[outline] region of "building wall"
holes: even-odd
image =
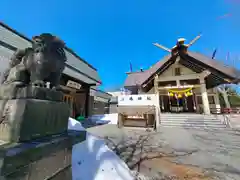
[[[96,69],[93,68],[89,65],[83,61],[81,61],[78,56],[78,58],[72,53],[67,49],[65,49],[66,54],[67,58],[67,63],[65,64],[69,65],[65,68],[64,73],[76,79],[78,79],[86,83],[91,84],[99,84],[100,80],[100,78],[98,74]],[[24,48],[29,47],[31,46],[31,42],[29,40],[25,39],[14,33],[6,28],[0,23],[0,42],[6,43],[15,48],[23,49]],[[5,48],[2,47],[4,46],[0,44],[0,56],[2,56],[1,61],[1,72],[6,69],[8,65],[8,61],[5,59],[9,59],[9,57],[14,53],[13,49]]]
[[[110,101],[109,108],[109,113],[118,113],[117,106],[118,108],[118,96],[125,95],[130,95],[131,93],[131,91],[123,91],[125,92],[121,91],[114,91],[110,92],[107,92],[112,95],[112,97]]]
[[[116,97],[124,94],[130,94],[131,92],[130,91],[126,92],[120,91],[114,91],[112,92],[108,92],[108,94],[112,94],[111,95]]]
[[[207,90],[208,94],[208,98],[210,110],[212,108],[221,108],[220,104],[219,95],[216,88],[212,88]],[[193,90],[193,91],[195,94],[196,103],[199,108],[203,109],[202,98],[200,87],[198,87]]]
[[[117,103],[111,103],[109,108],[109,112],[110,114],[114,113],[118,113],[117,107],[118,107]]]
[[[83,93],[78,93],[74,94],[76,104],[75,108],[76,114],[82,115],[86,117],[90,116],[89,115],[89,114],[85,112],[89,110],[86,109],[87,107],[86,103],[87,99],[87,95],[88,96],[87,92],[81,92]]]
[[[109,102],[112,96],[112,95],[103,91],[99,90],[95,88],[91,88],[90,92],[89,105],[89,115],[106,114],[110,113],[109,112]]]
[[[168,69],[159,76],[159,79],[164,81],[167,80],[171,79],[176,80],[181,79],[182,77],[186,78],[194,76],[198,76],[199,75],[190,69],[180,64],[176,63],[169,67],[169,69]],[[207,90],[209,103],[210,108],[220,108],[219,97],[218,93],[217,93],[216,89],[212,88]],[[194,87],[193,90],[195,96],[197,107],[198,108],[202,109],[203,107],[201,97],[202,99],[201,91],[200,87]],[[141,92],[138,94],[154,94],[155,92],[155,88],[153,87],[147,92]],[[177,68],[178,66],[181,70],[181,76],[175,76],[175,68]],[[159,91],[160,96],[161,95],[167,95],[167,90],[163,89]]]
[[[77,114],[78,116],[80,115],[86,117],[88,117],[88,104],[89,92],[90,86],[87,84],[73,79],[69,76],[65,75],[62,75],[61,82],[60,82],[62,89],[63,87],[65,98],[64,96],[64,101],[68,103],[70,105],[71,111],[71,117],[75,118]],[[81,85],[81,89],[77,89],[70,87],[67,86],[67,82],[70,80],[73,81]],[[67,102],[66,100],[67,98]]]
[[[109,112],[109,103],[107,103],[99,101],[94,101],[93,110],[93,115],[106,114],[110,113]]]
[[[88,89],[84,92],[78,93],[74,93],[70,91],[65,94],[69,99],[73,99],[75,105],[72,109],[73,113],[72,114],[80,113],[81,115],[88,116],[88,110],[87,112],[89,94],[89,86],[95,84],[99,84],[100,80],[98,75],[97,70],[83,60],[68,48],[65,48],[65,51],[67,58],[66,66],[63,73],[66,77],[66,74],[68,77],[66,81],[60,85],[66,86],[67,80],[70,80],[74,81],[85,86],[81,86]],[[12,55],[16,49],[23,49],[31,46],[31,41],[25,37],[23,37],[16,32],[14,32],[10,29],[0,22],[0,64],[1,62],[0,71],[0,76],[2,76],[3,72],[7,69],[10,59]],[[73,102],[70,102],[72,107]]]
[[[174,64],[171,66],[165,71],[161,74],[161,77],[164,77],[175,76],[175,68],[179,67],[181,70],[181,75],[187,75],[196,74],[195,72],[188,68],[187,68],[184,66],[180,64],[176,63],[177,64]]]
[[[112,96],[109,103],[109,113],[118,113],[117,109],[118,105],[118,97],[116,96]]]
[[[141,92],[141,94],[151,94],[155,93],[155,90],[153,86],[148,92]],[[198,95],[201,95],[201,92],[200,87],[195,87],[194,89],[194,93]],[[210,88],[212,89],[208,89],[207,91],[209,95],[212,95],[216,93],[214,89],[215,88]],[[159,90],[163,93],[165,93],[165,90],[161,90],[163,91]]]
[[[208,89],[207,92],[208,92],[208,96],[209,104],[210,108],[220,108],[219,96],[218,95],[215,89]],[[198,107],[198,108],[202,109],[203,107],[201,98],[202,98],[200,89],[201,88],[197,87],[193,89],[193,91],[195,94],[196,103]],[[148,91],[149,92],[141,93],[142,94],[153,94],[155,93],[154,86],[153,88]],[[167,91],[165,90],[160,90],[159,94],[162,95],[167,95]]]

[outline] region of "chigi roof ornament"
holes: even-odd
[[[170,49],[162,45],[157,43],[154,43],[152,44],[162,49],[171,53],[173,54],[171,55],[175,55],[179,52],[183,52],[187,53],[188,48],[194,44],[202,35],[200,34],[194,38],[189,44],[185,44],[186,39],[184,38],[179,38],[177,41],[176,45]]]

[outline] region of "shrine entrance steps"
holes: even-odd
[[[181,113],[177,114],[171,113],[161,113],[160,116],[160,126],[176,127],[193,128],[212,128],[216,129],[227,128],[227,126],[221,117],[221,115],[211,115],[195,114]]]

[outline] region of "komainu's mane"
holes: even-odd
[[[64,42],[57,37],[52,35],[49,33],[44,33],[38,36],[34,36],[32,39],[33,41],[33,45],[32,47],[35,52],[41,52],[46,48],[50,50],[52,52],[56,52],[60,57],[66,61],[66,55],[64,50],[65,44]]]

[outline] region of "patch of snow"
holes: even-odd
[[[73,146],[72,155],[72,180],[103,180],[107,179],[112,180],[133,180],[135,179],[133,175],[125,163],[111,150],[107,147],[104,140],[92,134],[87,132],[86,140]],[[68,126],[69,130],[73,130],[86,131],[82,126],[80,122],[76,121],[75,119],[69,118],[69,122]]]
[[[84,127],[83,127],[81,123],[74,119],[70,117],[69,116],[68,125],[68,129],[71,130],[82,131],[86,131]]]
[[[118,122],[118,113],[114,113],[110,114],[106,114],[98,115],[94,115],[89,118],[90,119],[97,122],[106,122],[106,124],[117,124]]]

